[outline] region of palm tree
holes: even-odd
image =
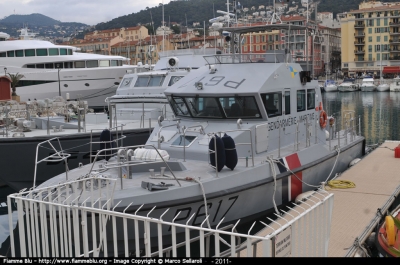
[[[12,96],[17,96],[16,92],[16,88],[19,82],[23,77],[24,79],[24,75],[18,73],[14,74],[8,73],[7,75],[10,77],[11,81],[12,92]]]

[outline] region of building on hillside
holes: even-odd
[[[222,36],[206,36],[204,39],[204,36],[200,37],[197,37],[197,36],[190,39],[189,40],[189,45],[190,48],[197,47],[202,48],[204,47],[209,48],[213,47],[216,48],[223,49],[225,41],[224,37]]]
[[[173,50],[174,48],[173,44],[167,39],[163,40],[162,36],[149,36],[144,39],[136,41],[127,41],[121,42],[116,44],[111,47],[111,51],[113,55],[119,55],[130,59],[130,64],[137,64],[140,62],[143,64],[155,64],[159,59],[159,53],[164,50]],[[164,43],[164,48],[162,47]]]
[[[339,28],[341,27],[339,19],[335,19],[332,12],[318,12],[317,19],[319,25],[330,28]]]
[[[156,31],[156,35],[160,36],[172,34],[173,33],[172,29],[166,26],[161,26],[157,28]]]
[[[341,30],[337,28],[332,28],[319,25],[320,33],[323,39],[322,43],[321,56],[325,64],[325,68],[328,72],[332,72],[341,68]]]
[[[84,35],[84,40],[80,40],[76,39],[70,41],[69,44],[74,46],[80,48],[82,52],[101,54],[107,55],[112,54],[111,47],[118,43],[130,40],[131,41],[137,41],[142,40],[149,36],[147,27],[142,26],[138,26],[136,27],[125,27],[118,29],[101,30],[97,30],[88,33]]]
[[[342,54],[341,58],[342,72],[351,76],[356,75],[360,76],[366,73],[371,73],[379,76],[381,67],[383,68],[383,74],[400,74],[400,2],[386,3],[374,1],[359,3],[359,10],[352,10],[343,15],[341,20],[342,28],[341,40]]]

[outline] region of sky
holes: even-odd
[[[0,0],[0,19],[13,14],[25,15],[35,13],[39,13],[62,22],[78,22],[90,25],[95,25],[101,22],[107,22],[118,17],[138,12],[145,9],[147,7],[154,7],[162,3],[167,4],[171,0],[85,0],[4,0]]]

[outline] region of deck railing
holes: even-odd
[[[180,212],[171,220],[163,220],[163,216],[167,213],[168,209],[158,217],[150,217],[155,207],[141,215],[138,214],[143,205],[136,209],[130,209],[131,203],[122,211],[114,211],[121,202],[113,202],[116,179],[98,178],[87,178],[45,188],[12,194],[7,197],[9,214],[11,257],[106,257],[110,256],[160,257],[178,257],[178,250],[182,249],[184,257],[280,257],[284,256],[305,257],[327,257],[333,206],[333,195],[323,190],[312,192],[303,200],[286,206],[273,219],[269,217],[265,221],[254,221],[247,234],[238,233],[236,229],[240,224],[240,220],[235,221],[235,225],[220,228],[223,218],[215,228],[207,227],[206,222],[209,216],[205,216],[200,226],[193,226],[188,224],[194,213],[185,224],[176,222]],[[12,225],[13,221],[12,206],[14,202],[17,206],[17,215],[19,244],[16,243]],[[256,234],[251,233],[256,222],[266,227]],[[215,243],[212,249],[210,242],[213,237]],[[165,239],[171,242],[167,246]],[[128,209],[135,214],[127,213]]]

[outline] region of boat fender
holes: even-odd
[[[353,166],[357,163],[361,161],[361,159],[359,158],[355,158],[357,159],[352,160],[349,165],[349,167]]]
[[[392,216],[389,215],[385,217],[385,227],[387,238],[387,242],[389,246],[394,246],[395,242],[395,238],[396,234],[395,228],[394,221]]]
[[[109,130],[108,129],[104,129],[100,135],[100,150],[106,149],[115,148],[115,143],[113,140],[113,136]],[[102,152],[100,155],[101,157],[102,155],[107,162],[112,156],[112,152],[111,150],[110,151]]]
[[[223,137],[222,138],[223,144],[224,142],[225,154],[225,166],[232,170],[235,168],[238,162],[238,157],[236,149],[236,146],[234,141],[233,138],[225,133]]]
[[[211,137],[211,139],[209,143],[209,150],[211,151],[209,156],[211,165],[215,168],[217,163],[217,169],[219,173],[225,165],[225,161],[226,161],[224,144],[222,140],[219,136],[215,135],[215,139],[217,155],[217,160],[215,157],[215,150],[214,137]]]

